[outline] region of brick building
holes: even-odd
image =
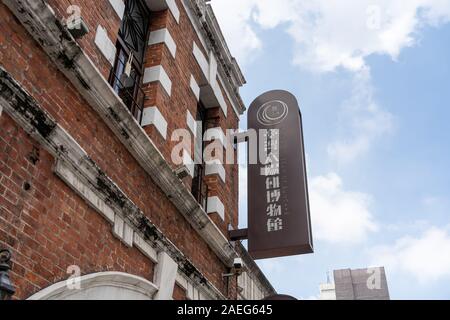
[[[226,164],[213,151],[214,162],[202,160],[201,153],[213,144],[227,156],[237,158],[230,140],[226,139],[226,130],[239,128],[239,118],[246,109],[238,93],[245,80],[235,59],[231,56],[211,7],[202,0],[1,0],[0,5],[0,247],[12,251],[11,279],[16,288],[15,299],[129,298],[134,299],[260,299],[276,292],[240,243],[229,242],[228,230],[238,227],[238,165]],[[177,153],[182,163],[174,163],[172,153],[179,145],[178,129],[185,129],[194,143],[185,143]],[[243,259],[247,271],[239,277],[224,277],[239,256]],[[202,136],[211,142],[202,143]]]

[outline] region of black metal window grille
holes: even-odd
[[[142,0],[126,0],[125,5],[125,10],[116,45],[117,49],[116,59],[110,74],[109,81],[113,88],[125,104],[136,119],[141,123],[143,113],[145,94],[141,87],[142,80],[144,72],[144,66],[145,50],[147,46],[149,26],[150,25],[149,12]]]
[[[197,121],[202,123],[201,138],[202,143],[201,150],[201,164],[195,164],[194,176],[192,184],[192,193],[200,205],[207,211],[207,202],[209,190],[208,191],[208,186],[205,181],[205,174],[206,166],[204,162],[203,155],[204,150],[206,145],[203,139],[205,133],[208,128],[207,112],[203,105],[199,103],[197,111]]]

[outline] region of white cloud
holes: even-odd
[[[357,72],[366,66],[365,58],[373,54],[386,54],[396,59],[403,48],[415,45],[417,32],[424,25],[437,26],[450,20],[450,0],[348,0],[333,1],[325,0],[214,0],[212,4],[233,52],[239,57],[248,57],[262,46],[256,26],[270,30],[285,23],[284,29],[294,39],[296,47],[294,58],[295,63],[305,68],[318,71],[332,71],[339,67]]]
[[[348,163],[356,159],[367,152],[375,141],[380,137],[392,131],[394,121],[392,114],[384,110],[378,105],[373,97],[373,90],[369,69],[365,68],[354,75],[353,91],[350,99],[344,102],[340,112],[339,126],[346,129],[341,136],[340,136],[328,146],[328,153],[332,159],[342,163]]]
[[[418,237],[404,237],[396,241],[394,245],[388,246],[379,246],[372,249],[370,253],[374,264],[384,265],[389,273],[394,274],[407,274],[417,279],[420,283],[425,284],[444,279],[450,279],[450,232],[449,228],[443,228],[431,227]]]
[[[344,190],[341,178],[336,173],[332,173],[326,176],[321,176],[313,178],[310,183],[310,201],[314,235],[317,240],[325,241],[335,244],[357,244],[365,240],[369,233],[377,231],[378,227],[370,210],[371,200],[371,196],[363,193]]]
[[[321,73],[334,71],[340,68],[354,72],[355,83],[352,95],[348,101],[349,108],[344,107],[341,126],[353,129],[329,145],[328,152],[332,159],[347,163],[352,161],[365,154],[377,140],[392,128],[392,115],[377,104],[373,97],[373,88],[366,58],[374,54],[387,55],[396,60],[403,49],[415,45],[418,40],[418,31],[426,25],[437,26],[450,21],[450,0],[342,0],[338,1],[320,0],[216,0],[212,3],[230,47],[240,62],[245,64],[252,55],[263,48],[263,43],[260,38],[260,29],[271,29],[279,27],[292,37],[294,45],[292,59],[295,64],[305,69]]]
[[[239,62],[242,64],[246,63],[254,53],[261,49],[262,43],[260,39],[257,35],[252,24],[251,24],[254,5],[254,1],[230,0],[211,1],[215,14],[220,23],[221,28],[233,53]]]

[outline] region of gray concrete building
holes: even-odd
[[[334,284],[332,283],[324,284],[320,286],[321,293],[320,298],[322,300],[390,300],[389,292],[385,269],[384,267],[377,267],[375,268],[369,268],[353,270],[349,269],[335,270],[334,273]]]

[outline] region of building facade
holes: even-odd
[[[320,300],[390,300],[388,285],[384,266],[383,267],[369,268],[353,270],[349,269],[335,270],[334,273],[334,283],[329,282],[329,283],[320,285]]]
[[[238,227],[238,170],[236,148],[226,132],[239,127],[239,118],[246,109],[238,93],[245,80],[236,61],[231,55],[211,7],[203,0],[1,0],[0,5],[0,247],[12,251],[11,279],[16,288],[15,299],[123,299],[260,299],[275,294],[275,290],[240,243],[230,242],[228,231]],[[240,276],[223,277],[233,269],[236,257],[243,260],[246,271]]]

